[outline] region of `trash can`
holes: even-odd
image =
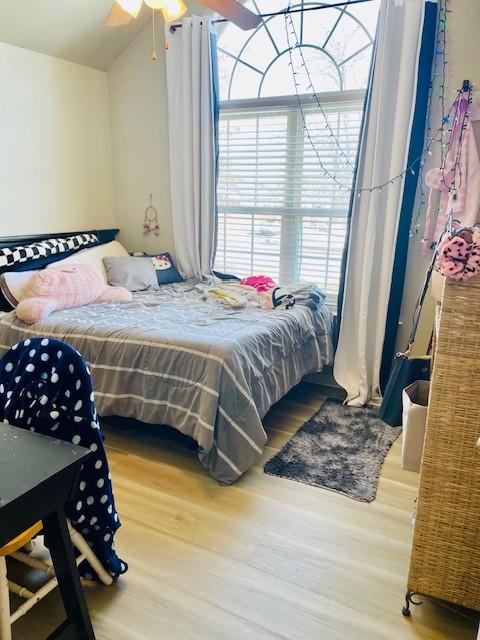
[[[420,472],[423,449],[426,424],[429,390],[429,381],[418,380],[407,387],[402,391],[403,409],[402,421],[403,425],[402,466],[405,470]]]

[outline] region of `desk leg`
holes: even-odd
[[[76,565],[70,536],[68,530],[65,515],[62,508],[43,519],[44,531],[46,535],[60,591],[67,616],[66,624],[72,628],[76,634],[71,637],[80,640],[95,640],[95,637]]]

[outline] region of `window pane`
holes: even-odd
[[[304,13],[303,24],[303,43],[317,43],[319,47],[324,47],[341,14],[341,8],[333,8],[331,9],[325,9],[318,12],[313,11]]]
[[[331,34],[325,49],[339,64],[347,58],[353,56],[362,48],[371,43],[371,39],[360,21],[358,21],[353,17],[343,14],[340,19],[335,29]]]
[[[355,58],[344,63],[341,68],[342,70],[343,80],[345,89],[354,89],[363,88],[367,85],[372,51],[371,45],[368,49],[361,52]]]
[[[352,179],[352,173],[355,162],[362,112],[359,108],[342,110],[340,106],[336,112],[325,107],[326,118],[317,110],[312,110],[306,114],[306,122],[309,136],[304,132],[304,145],[302,201],[302,206],[307,208],[312,207],[317,208],[322,207],[340,211],[345,210],[349,204],[350,195],[349,191],[338,189],[339,185],[328,176],[321,180],[318,175],[322,170],[319,166],[318,154],[323,165],[330,175],[335,177],[340,184],[350,187]],[[339,145],[344,155],[339,152]],[[309,135],[313,143],[310,142]]]
[[[318,152],[325,168],[347,187],[351,184],[362,114],[362,101],[323,103],[330,129],[323,115],[313,103],[303,103],[303,111],[311,138],[305,132],[301,110],[293,99],[289,106],[262,107],[260,100],[256,108],[234,110],[225,108],[221,113],[220,136],[220,166],[218,189],[219,219],[215,268],[242,277],[256,273],[270,275],[281,284],[302,280],[316,283],[323,288],[333,303],[338,290],[342,255],[345,238],[350,191],[341,189],[319,169]],[[344,155],[340,154],[331,132],[335,134]]]
[[[253,37],[247,41],[247,43],[241,54],[241,59],[255,67],[261,69],[264,73],[271,60],[275,58],[278,52],[275,48],[275,45],[267,29],[264,27],[257,30]]]
[[[300,280],[319,284],[324,290],[330,299],[334,299],[337,294],[340,282],[341,261],[345,240],[347,223],[346,216],[341,218],[323,217],[311,217],[305,216],[303,220],[302,233],[303,238],[301,255]]]
[[[261,88],[261,97],[295,94],[295,82],[297,82],[297,93],[304,94],[311,92],[311,83],[316,92],[341,91],[341,75],[340,71],[330,57],[320,50],[312,47],[302,47],[302,56],[297,48],[292,54],[292,62],[297,70],[295,77],[292,73],[289,52],[283,54],[275,60],[265,75]],[[308,67],[308,75],[304,69]]]
[[[237,99],[252,98],[257,96],[260,83],[263,75],[240,63],[237,63],[234,72],[234,80],[231,84],[229,99]]]
[[[226,214],[220,210],[218,220],[217,243],[218,243],[215,264],[215,269],[245,277],[253,273],[259,274],[266,273],[279,280],[280,256],[281,216],[257,214],[257,212],[237,214]]]
[[[287,147],[287,116],[268,113],[251,117],[247,112],[242,115],[234,114],[221,119],[219,135],[220,145],[220,160],[219,167],[220,175],[217,192],[219,205],[250,207],[274,207],[284,205],[284,200]]]

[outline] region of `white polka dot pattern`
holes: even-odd
[[[0,420],[21,427],[56,437],[90,449],[91,455],[82,466],[78,488],[75,496],[65,509],[73,527],[80,531],[106,569],[115,577],[126,571],[128,567],[117,555],[113,547],[114,535],[120,524],[115,507],[107,459],[95,408],[91,377],[88,368],[78,352],[68,345],[52,338],[32,338],[13,346],[0,361]],[[80,567],[81,575],[96,578],[95,571],[85,562]]]

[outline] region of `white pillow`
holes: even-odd
[[[111,241],[111,242],[93,247],[84,249],[61,260],[52,263],[46,268],[53,268],[70,263],[95,265],[99,269],[106,284],[108,283],[106,271],[103,262],[103,257],[129,256],[127,250],[117,241]],[[22,296],[23,290],[31,276],[39,270],[16,271],[2,273],[0,276],[0,287],[3,294],[7,301],[15,308]]]
[[[30,278],[37,270],[27,270],[29,271],[11,272],[6,272],[0,275],[0,288],[5,298],[12,307],[15,308],[20,300],[24,288]]]
[[[47,268],[55,268],[69,263],[94,265],[99,269],[106,284],[108,283],[107,275],[102,258],[109,257],[120,257],[129,255],[126,249],[117,241],[115,240],[108,243],[93,247],[84,249],[61,260],[50,264]]]

